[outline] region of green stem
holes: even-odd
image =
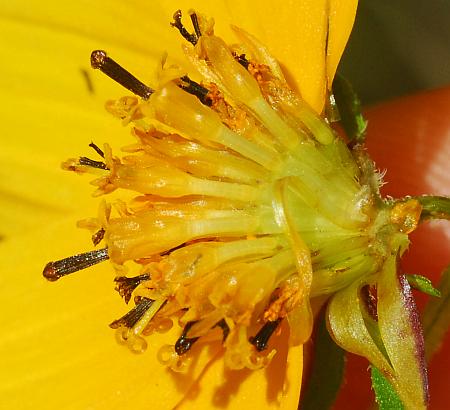
[[[421,220],[422,222],[429,219],[450,219],[450,198],[442,196],[432,196],[424,195],[422,196],[417,196],[413,198],[419,201],[423,208],[421,215]]]

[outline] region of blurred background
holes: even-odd
[[[450,0],[360,0],[356,22],[342,61],[340,67],[341,73],[350,80],[355,90],[359,95],[363,105],[370,105],[421,90],[434,88],[450,84]]]

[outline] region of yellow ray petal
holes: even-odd
[[[332,83],[335,73],[352,29],[355,18],[358,2],[358,0],[329,0],[329,30],[327,50],[327,76],[328,88],[331,88]]]
[[[256,33],[262,43],[266,44],[271,52],[276,55],[282,66],[288,73],[288,79],[291,83],[295,84],[305,100],[309,102],[316,111],[321,111],[325,93],[325,47],[327,31],[327,0],[321,0],[301,1],[291,0],[283,2],[282,6],[278,3],[267,1],[258,2],[257,8],[254,3],[230,1],[230,6],[237,24],[242,26],[245,20],[242,16],[247,15],[251,12],[254,16],[249,23],[244,25],[247,32]]]
[[[69,156],[92,154],[87,146],[92,139],[100,144],[107,139],[114,145],[122,145],[128,137],[127,132],[101,108],[108,95],[114,95],[114,89],[110,86],[103,88],[94,82],[95,95],[88,93],[82,71],[90,68],[86,59],[94,42],[63,32],[54,32],[43,26],[29,26],[18,20],[1,20],[0,35],[11,40],[1,42],[0,52],[10,57],[2,67],[0,82],[3,101],[2,116],[8,120],[2,122],[2,147],[0,158],[2,165],[0,183],[1,235],[7,237],[44,226],[52,217],[57,217],[86,205],[90,191],[87,182],[63,172],[60,168],[61,161]],[[68,43],[71,50],[67,54]]]
[[[87,2],[76,2],[62,8],[59,3],[53,1],[31,4],[20,2],[1,5],[0,11],[0,36],[9,40],[0,42],[0,53],[7,57],[1,67],[0,85],[2,99],[2,134],[2,147],[0,159],[4,165],[0,173],[0,236],[5,238],[44,226],[51,219],[84,207],[89,215],[95,202],[89,202],[90,190],[85,182],[74,176],[69,176],[60,170],[60,162],[70,156],[89,155],[93,152],[86,146],[92,139],[100,145],[107,140],[116,149],[131,141],[128,130],[124,128],[102,108],[106,100],[119,97],[127,93],[122,87],[90,68],[89,56],[93,49],[105,48],[144,81],[151,83],[155,77],[156,65],[163,51],[161,38],[171,38],[176,53],[179,49],[179,37],[169,25],[170,18],[156,19],[150,24],[135,25],[145,14],[152,18],[152,10],[138,3],[124,7],[121,2],[92,5]]]
[[[155,83],[156,65],[164,51],[169,50],[174,59],[181,61],[180,36],[169,24],[172,18],[173,5],[164,10],[147,2],[136,2],[125,5],[121,2],[98,2],[94,5],[86,1],[75,2],[63,7],[56,1],[31,4],[20,2],[3,4],[0,10],[0,36],[9,40],[0,42],[0,53],[7,57],[1,67],[0,86],[2,97],[2,137],[0,184],[0,238],[6,238],[45,226],[50,220],[84,207],[87,215],[93,212],[96,203],[89,198],[91,190],[85,180],[69,175],[60,170],[60,162],[70,156],[89,155],[93,152],[86,146],[92,139],[99,145],[107,141],[116,149],[132,141],[128,130],[121,127],[120,123],[102,108],[106,100],[120,97],[128,92],[100,73],[90,69],[89,55],[93,49],[103,48],[146,83]]]
[[[281,4],[271,1],[260,1],[256,3],[228,0],[229,9],[234,23],[257,36],[262,43],[266,44],[271,52],[281,63],[283,68],[287,71],[289,81],[296,86],[304,98],[317,112],[321,112],[323,107],[327,81],[331,84],[332,79],[351,30],[355,16],[357,4],[357,0],[311,0],[303,1],[293,0],[285,1]],[[246,16],[252,16],[249,20]]]
[[[143,355],[134,355],[114,340],[114,332],[107,327],[109,323],[127,309],[118,295],[113,292],[112,269],[108,262],[57,283],[51,285],[39,274],[46,262],[57,255],[74,253],[85,241],[80,233],[71,228],[73,221],[68,219],[55,223],[40,231],[40,236],[26,235],[19,240],[12,240],[4,244],[1,267],[0,292],[2,303],[0,350],[2,361],[0,376],[0,390],[2,408],[40,409],[85,408],[106,409],[127,408],[144,409],[156,402],[163,408],[172,408],[189,389],[213,353],[204,348],[192,373],[181,377],[167,371],[157,360],[156,352],[163,344],[175,342],[181,330],[176,326],[167,334],[155,334],[149,338],[149,348]],[[66,241],[69,234],[73,242]]]

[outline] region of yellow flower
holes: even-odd
[[[87,142],[107,140],[115,149],[128,143],[128,133],[100,109],[105,100],[124,94],[119,86],[90,72],[88,57],[92,49],[105,48],[148,84],[156,84],[156,75],[152,72],[164,51],[168,50],[174,61],[181,61],[178,33],[168,26],[175,7],[185,9],[194,7],[217,20],[216,30],[227,39],[232,38],[228,24],[233,23],[256,35],[282,63],[288,77],[317,112],[322,110],[326,88],[333,76],[352,24],[356,6],[356,1],[324,1],[302,0],[285,2],[281,7],[270,1],[259,2],[256,8],[248,2],[228,1],[204,2],[200,1],[162,2],[77,2],[66,7],[52,1],[32,5],[13,2],[1,6],[1,50],[5,60],[1,79],[3,118],[1,200],[2,220],[2,275],[0,281],[2,302],[0,349],[2,360],[1,389],[2,405],[6,408],[84,409],[145,408],[171,408],[181,402],[181,408],[209,408],[214,405],[241,408],[295,408],[299,394],[302,364],[301,347],[287,348],[287,341],[277,340],[278,354],[266,369],[251,372],[244,370],[234,373],[223,368],[223,362],[215,351],[204,349],[189,374],[175,375],[160,366],[155,353],[157,348],[178,338],[177,328],[165,334],[152,335],[148,352],[143,355],[133,355],[115,343],[107,326],[113,313],[124,311],[121,301],[111,290],[111,268],[105,265],[50,286],[40,277],[40,271],[47,261],[90,247],[85,233],[74,229],[73,222],[95,212],[97,201],[89,198],[90,188],[76,177],[67,176],[58,169],[61,159],[83,152]]]

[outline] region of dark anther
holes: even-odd
[[[153,303],[153,300],[148,298],[142,297],[137,305],[122,317],[114,321],[109,325],[112,329],[116,329],[122,326],[124,326],[128,328],[132,328],[143,316]]]
[[[195,321],[191,321],[186,324],[183,330],[182,334],[177,341],[175,345],[175,349],[176,353],[180,356],[184,354],[189,351],[194,343],[199,339],[198,337],[192,338],[187,338],[186,336],[191,327],[196,323]]]
[[[264,325],[255,336],[250,338],[250,343],[254,345],[257,351],[262,351],[266,349],[270,338],[280,323],[282,319],[280,318],[274,321],[267,321]]]
[[[196,34],[193,34],[189,33],[181,22],[182,14],[181,10],[177,10],[174,14],[173,16],[174,22],[170,22],[171,26],[177,28],[182,36],[189,42],[194,45],[197,43],[198,39]],[[195,24],[194,27],[195,29]]]
[[[89,166],[95,168],[107,170],[109,169],[107,165],[104,162],[100,161],[96,161],[86,157],[80,157],[78,162],[81,165]]]
[[[201,35],[201,31],[199,25],[198,18],[196,13],[191,13],[190,16],[194,29],[195,33],[198,39]]]
[[[127,89],[145,100],[147,100],[153,92],[152,89],[144,84],[112,59],[108,57],[105,51],[100,50],[96,50],[91,53],[91,65],[93,69],[98,69],[112,79],[120,84]]]
[[[117,283],[115,289],[119,294],[120,296],[124,298],[125,302],[128,304],[131,298],[133,292],[139,284],[150,279],[150,275],[146,274],[143,274],[138,276],[132,277],[127,277],[123,276],[117,277],[113,280]]]
[[[245,69],[248,69],[249,64],[249,60],[246,58],[245,54],[242,54],[238,55],[237,53],[233,52],[233,56],[238,63],[242,65]]]
[[[55,281],[66,275],[79,271],[101,262],[109,259],[108,250],[107,248],[101,249],[75,255],[69,257],[58,261],[48,263],[43,270],[43,276],[50,281]]]
[[[101,157],[104,158],[105,156],[103,150],[102,150],[93,142],[92,141],[89,145],[89,147],[93,148],[96,153]]]
[[[209,90],[198,83],[192,80],[187,76],[181,77],[182,82],[179,87],[191,94],[195,95],[204,105],[211,106],[212,102],[211,98],[208,96]]]
[[[103,239],[105,234],[105,230],[102,228],[100,229],[92,235],[92,241],[94,245],[95,246],[99,244],[102,240]]]
[[[218,322],[217,323],[214,327],[219,327],[222,329],[223,333],[223,337],[222,342],[225,342],[228,336],[230,331],[229,327],[226,322],[225,319],[223,319]]]

